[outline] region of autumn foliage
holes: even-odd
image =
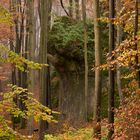
[[[140,136],[140,90],[137,85],[137,82],[134,80],[127,85],[129,86],[124,89],[124,95],[125,93],[127,97],[124,100],[122,105],[116,110],[116,114],[115,129],[114,139],[119,140],[131,139],[135,140],[139,140]]]

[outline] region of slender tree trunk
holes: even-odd
[[[50,5],[50,1],[48,0],[41,0],[40,3],[40,19],[41,31],[40,35],[41,33],[40,40],[40,48],[39,55],[40,63],[45,64],[47,64],[47,45],[48,47],[47,43],[48,39],[49,21],[49,15]],[[48,92],[47,81],[48,69],[45,67],[43,67],[40,71],[40,101],[43,105],[48,106],[48,101],[47,103],[48,99],[47,98],[49,93]],[[44,134],[48,127],[48,123],[46,121],[40,120],[39,138],[41,140],[43,140],[43,138]]]
[[[123,99],[123,95],[121,87],[121,72],[119,64],[117,64],[117,76],[116,74],[117,78],[117,83],[118,91],[120,99],[120,103],[122,103]],[[119,46],[122,41],[122,34],[123,32],[121,27],[119,26],[121,25],[117,25],[117,43]],[[116,8],[118,15],[120,13],[121,7],[121,0],[117,0],[116,3]]]
[[[85,70],[85,117],[87,120],[87,103],[88,89],[88,64],[87,49],[87,30],[86,15],[86,1],[84,0],[82,0],[82,14],[83,18],[84,30],[84,56]]]
[[[29,0],[31,1],[27,1],[27,17],[26,30],[27,36],[28,34],[26,42],[28,47],[28,56],[27,56],[30,61],[35,61],[35,40],[36,42],[35,35],[35,27],[34,12],[34,0]],[[28,86],[29,91],[33,93],[34,93],[35,81],[35,70],[29,70],[29,74],[28,75],[30,83]],[[28,135],[32,135],[33,133],[33,117],[31,116],[28,121],[27,127],[28,129],[28,133],[29,131]]]
[[[140,2],[137,0],[135,0],[135,23],[134,34],[134,38],[137,40],[136,36],[138,35],[139,25],[138,27],[139,21],[139,10],[138,6]],[[138,71],[137,74],[138,85],[140,89],[140,72],[139,68],[140,70],[139,62],[139,58],[137,53],[136,58],[136,63]],[[137,52],[139,52],[138,45],[138,43],[136,43],[135,50],[136,48]]]
[[[80,10],[79,7],[80,9],[79,0],[75,0],[75,7],[76,19],[79,20],[80,18]]]
[[[73,0],[69,0],[69,15],[72,19],[73,15]]]
[[[12,70],[12,79],[11,77],[12,81],[12,84],[15,85],[16,85],[16,71],[14,67]],[[15,7],[14,9],[15,1],[14,0],[10,0],[10,10],[11,12],[15,12]],[[14,48],[14,44],[12,40],[10,40],[10,50],[15,51]],[[11,26],[11,33],[13,29],[12,28]]]
[[[21,6],[22,19],[21,30],[22,28],[21,37],[21,53],[22,57],[26,58],[26,59],[28,58],[27,53],[29,46],[28,44],[29,40],[29,33],[28,31],[30,27],[28,25],[28,20],[29,22],[28,15],[28,11],[27,13],[28,9],[27,10],[28,6],[27,4],[26,6],[26,1],[23,1],[23,4],[21,1],[20,5],[21,3],[20,7]],[[20,86],[23,88],[27,89],[28,87],[27,72],[25,71],[21,72],[23,71],[19,71],[19,72],[21,79],[19,82],[20,82]],[[27,110],[27,109],[24,102],[25,101],[27,100],[27,93],[23,92],[22,94],[21,92],[21,97],[19,101],[19,103],[20,101],[19,106],[22,111]],[[27,120],[26,119],[21,117],[20,120],[20,127],[22,128],[26,128],[27,124]],[[24,64],[24,69],[27,70],[27,66],[28,65]],[[25,15],[27,15],[26,19],[25,16]]]
[[[108,116],[109,128],[108,139],[111,140],[112,138],[112,136],[114,132],[114,125],[113,127],[114,123],[114,101],[115,85],[115,72],[116,71],[112,70],[112,68],[109,68],[109,88],[108,103]],[[114,25],[111,21],[109,24],[109,55],[111,58],[112,52],[114,50],[115,46],[114,28]],[[115,17],[115,1],[113,0],[109,0],[109,18],[112,19]]]
[[[100,139],[101,137],[101,127],[100,123],[101,119],[101,88],[102,90],[101,82],[102,78],[101,77],[101,70],[97,68],[97,67],[101,65],[101,41],[100,37],[101,39],[100,32],[100,27],[98,19],[100,17],[99,0],[94,0],[94,28],[95,44],[95,91],[94,95],[95,93],[95,98],[94,100],[95,104],[94,111],[94,119],[95,123],[93,124],[96,125],[92,127],[94,127],[94,137]]]

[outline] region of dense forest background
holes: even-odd
[[[139,48],[140,32],[139,28],[140,16],[140,4],[139,0],[1,0],[0,3],[0,140],[18,140],[22,139],[41,140],[88,140],[95,139],[123,140],[127,139],[140,140],[140,61],[140,53]]]

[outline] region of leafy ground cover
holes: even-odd
[[[56,135],[48,134],[46,134],[44,140],[93,140],[93,136],[92,138],[93,133],[93,129],[90,125],[90,127],[87,127],[79,129],[78,130],[73,128],[68,128],[70,129],[65,132],[66,133]],[[103,134],[105,133],[107,129],[105,128],[102,129],[102,134]],[[107,139],[106,135],[104,135],[101,140],[107,140]]]

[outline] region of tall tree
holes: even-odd
[[[112,136],[114,132],[114,125],[113,127],[114,121],[114,101],[115,85],[115,71],[111,68],[109,68],[109,86],[108,101],[108,116],[109,128],[108,139],[111,140],[112,138]],[[109,54],[110,58],[112,55],[112,51],[113,51],[115,47],[115,43],[114,24],[113,25],[112,20],[115,16],[115,0],[109,0],[109,17],[111,21],[110,20],[109,27]]]
[[[51,1],[49,0],[40,0],[40,24],[41,28],[40,39],[40,43],[39,58],[39,62],[43,64],[47,64],[47,56],[48,36],[49,26],[49,22],[50,18],[49,17],[51,6]],[[47,98],[49,93],[48,92],[47,82],[48,78],[47,80],[48,71],[47,67],[43,67],[40,71],[40,101],[43,105],[48,106]],[[43,138],[43,136],[45,132],[48,127],[48,126],[47,122],[43,121],[42,119],[40,122],[40,130],[39,128],[40,136],[39,135],[40,140],[44,139]]]
[[[34,12],[34,1],[32,0],[28,1],[27,2],[27,17],[26,26],[26,30],[27,36],[28,34],[26,41],[28,42],[26,43],[28,47],[28,55],[29,53],[28,58],[29,60],[34,61],[35,59],[34,60],[35,50],[35,36],[34,38],[35,32],[35,27]],[[30,70],[29,73],[29,80],[27,80],[31,82],[30,83],[28,86],[29,92],[30,90],[33,94],[34,93],[35,81],[35,79],[34,70]],[[29,135],[32,135],[33,131],[33,119],[31,116],[28,122],[28,129]]]
[[[94,126],[95,124],[94,129],[94,137],[96,138],[100,138],[101,134],[101,128],[100,124],[101,118],[101,88],[102,90],[101,81],[101,70],[97,67],[101,65],[101,42],[100,27],[98,18],[100,17],[99,0],[95,0],[93,1],[94,7],[94,28],[95,44],[95,93],[94,93],[95,95],[94,100],[95,104],[94,109],[94,122],[95,120]]]
[[[84,57],[85,71],[85,117],[87,120],[87,103],[88,89],[88,64],[87,49],[87,30],[86,15],[86,1],[84,0],[82,0],[82,14],[83,18],[84,30]]]
[[[12,51],[14,51],[18,54],[22,55],[23,57],[27,58],[27,44],[26,40],[27,34],[25,34],[26,30],[26,24],[25,26],[26,21],[25,16],[26,7],[25,5],[25,1],[20,1],[22,0],[17,1],[15,0],[11,0],[11,8],[13,8],[13,11],[15,15],[17,15],[14,20],[15,22],[15,30],[16,36],[15,47],[10,46],[13,48],[15,48],[16,49]],[[15,84],[24,88],[27,88],[27,73],[25,71],[23,72],[15,68],[14,68],[12,72],[12,80],[13,84]],[[23,101],[22,103],[22,98],[25,98],[24,93],[20,95],[20,101],[17,97],[13,99],[15,100],[14,101],[20,109],[24,110],[25,108]],[[15,118],[14,116],[13,121],[13,128],[15,128],[15,123],[19,123],[20,122],[22,128],[25,127],[25,119],[21,118]],[[24,68],[27,69],[27,67],[25,64]],[[12,42],[11,44],[13,45]]]

